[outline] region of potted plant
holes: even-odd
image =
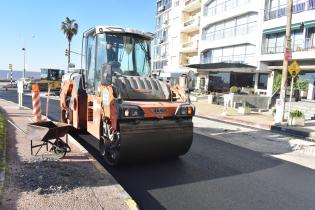
[[[298,110],[294,110],[289,113],[289,125],[294,126],[304,126],[305,124],[305,122],[304,113]]]
[[[233,87],[230,87],[230,93],[234,94],[239,92],[239,88],[235,86],[231,86]]]
[[[299,90],[300,92],[301,97],[303,98],[307,97],[307,92],[309,83],[308,80],[299,78],[296,82],[295,84],[295,88]]]

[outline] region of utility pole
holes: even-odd
[[[286,86],[287,81],[288,69],[288,62],[289,58],[288,53],[291,53],[291,30],[292,14],[293,0],[288,0],[287,15],[286,35],[285,36],[285,50],[283,62],[282,75],[281,85],[280,94],[280,100],[282,100],[282,104],[283,108],[281,110],[281,117],[282,117],[281,121],[282,123],[284,119],[284,115],[285,111],[284,112],[285,106],[285,102],[286,90],[287,84]]]

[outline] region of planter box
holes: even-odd
[[[301,99],[302,97],[305,98],[307,97],[307,95],[308,92],[307,91],[301,91],[300,96],[301,94]]]
[[[238,107],[238,113],[243,114],[243,115],[250,114],[251,110],[249,107]]]
[[[295,118],[295,117],[293,118],[289,117],[289,121],[288,121],[290,126],[304,126],[305,124],[305,119],[303,118]]]
[[[214,99],[214,95],[208,95],[208,102],[209,104],[213,104]]]

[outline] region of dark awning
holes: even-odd
[[[239,63],[229,63],[219,62],[221,63],[217,63],[199,64],[191,64],[186,67],[198,69],[197,70],[197,72],[228,72],[247,73],[268,73],[268,71],[260,71],[256,70],[258,68],[257,67],[245,64]]]

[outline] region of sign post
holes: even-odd
[[[19,109],[21,109],[23,105],[23,84],[24,86],[23,80],[18,80],[17,88],[18,94]]]
[[[291,89],[290,93],[289,106],[289,115],[291,111],[292,91],[293,93],[294,78],[299,74],[301,70],[297,62],[296,61],[292,61],[294,62],[288,67],[288,70],[291,75]]]

